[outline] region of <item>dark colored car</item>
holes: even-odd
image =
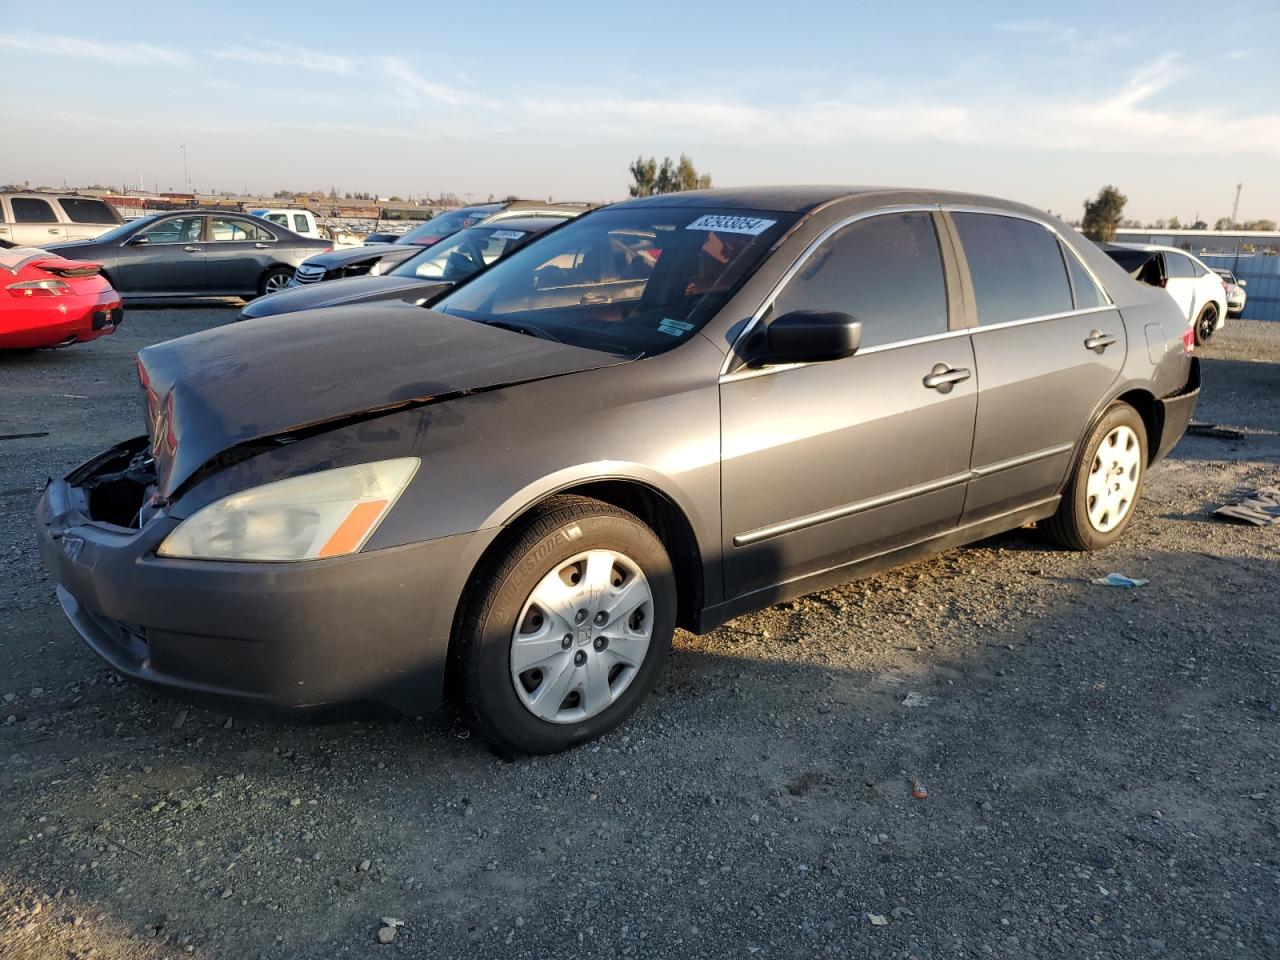
[[[579,215],[592,207],[586,203],[544,203],[537,201],[508,201],[465,207],[445,212],[421,224],[388,244],[367,244],[359,247],[342,248],[309,259],[297,269],[291,285],[302,285],[372,274],[385,274],[414,255],[424,246],[431,246],[465,228],[481,224],[519,218],[550,217],[558,220]]]
[[[302,237],[280,226],[249,215],[191,210],[155,214],[127,222],[89,241],[79,241],[49,245],[48,249],[65,257],[101,263],[103,273],[126,300],[204,296],[256,296],[284,289],[297,266],[310,255],[333,248],[331,242]]]
[[[657,680],[677,625],[700,633],[747,612],[927,553],[1035,522],[1057,543],[1090,550],[1113,544],[1131,521],[1145,471],[1180,439],[1199,395],[1199,362],[1182,349],[1183,319],[1163,291],[1136,283],[1091,243],[1050,215],[998,199],[936,192],[817,187],[697,191],[635,200],[590,213],[548,233],[424,309],[396,302],[313,312],[304,351],[289,317],[221,327],[145,348],[138,357],[150,435],[121,442],[47,487],[37,510],[40,550],[66,614],[85,640],[123,675],[176,691],[302,709],[365,700],[418,715],[455,686],[473,727],[503,751],[553,752],[604,734],[630,715]]]
[[[323,284],[296,286],[252,301],[240,312],[239,319],[249,319],[316,308],[388,300],[401,300],[419,305],[428,304],[480,270],[516,251],[546,230],[565,221],[561,218],[541,217],[504,220],[493,224],[466,228],[430,247],[424,248],[385,275],[353,277]]]

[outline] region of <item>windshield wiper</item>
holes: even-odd
[[[526,335],[548,340],[558,343],[565,342],[543,328],[528,323],[519,323],[490,319],[478,321],[487,325]]]

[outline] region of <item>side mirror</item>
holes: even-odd
[[[1247,281],[1240,279],[1235,281],[1237,286],[1243,288],[1247,286]]]
[[[833,311],[792,311],[776,318],[767,326],[765,354],[758,362],[765,364],[779,364],[838,360],[853,355],[860,346],[861,323],[849,314]]]
[[[145,235],[137,235],[127,241],[127,245],[148,245],[150,242],[149,238]]]

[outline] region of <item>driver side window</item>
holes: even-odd
[[[202,241],[203,217],[199,216],[169,218],[144,230],[141,235],[146,237],[151,244],[194,244]]]
[[[862,323],[861,345],[870,347],[947,332],[948,314],[944,272],[933,218],[926,212],[878,215],[849,225],[825,240],[802,265],[774,301],[771,318],[793,311],[836,311],[849,314]]]

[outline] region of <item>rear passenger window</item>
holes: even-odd
[[[773,317],[797,310],[846,312],[862,323],[862,346],[872,346],[943,333],[948,329],[947,301],[944,274],[935,227],[929,213],[885,214],[853,223],[824,241],[790,280],[773,303]]]
[[[954,213],[953,217],[972,281],[980,326],[1069,312],[1073,310],[1072,294],[1063,257],[1056,236],[1043,226],[1032,221],[992,214]]]
[[[1063,244],[1063,256],[1067,264],[1075,299],[1075,309],[1083,310],[1105,306],[1108,302],[1096,283],[1080,261],[1067,245]]]
[[[294,217],[294,231],[300,234],[304,234],[308,231],[309,225],[305,215],[295,214]]]
[[[58,221],[49,203],[42,199],[17,197],[9,199],[15,223],[57,223]]]
[[[1163,255],[1165,262],[1167,278],[1188,278],[1195,276],[1191,262],[1188,258],[1180,254],[1165,251]]]
[[[69,219],[74,223],[95,224],[114,224],[119,222],[112,210],[106,203],[100,200],[87,198],[60,198],[58,202]]]

